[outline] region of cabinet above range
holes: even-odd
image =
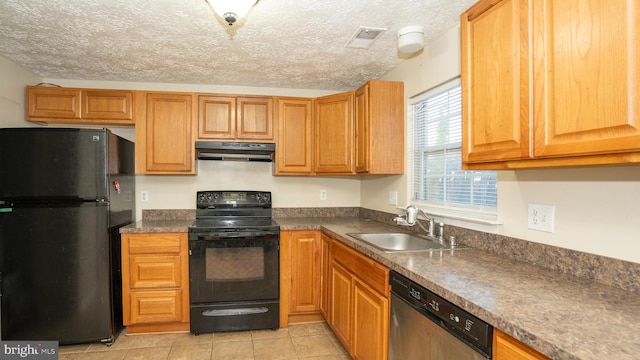
[[[273,101],[271,96],[242,96],[220,95],[198,95],[198,140],[227,140],[250,141],[257,140],[269,142],[274,142]]]

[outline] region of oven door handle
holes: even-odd
[[[269,308],[263,307],[252,307],[250,308],[241,308],[221,309],[207,310],[200,312],[204,316],[210,317],[227,316],[235,316],[250,315],[267,313]]]

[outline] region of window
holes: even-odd
[[[409,130],[408,138],[412,140],[411,153],[413,158],[412,195],[412,203],[431,208],[433,214],[446,216],[449,212],[461,213],[495,216],[497,209],[497,171],[473,171],[461,170],[462,119],[461,114],[461,89],[459,79],[455,79],[428,91],[414,99],[409,110],[413,120]]]

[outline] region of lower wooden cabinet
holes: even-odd
[[[133,233],[131,234],[122,234],[122,247],[123,321],[128,334],[146,332],[181,331],[189,330],[188,250],[187,233]]]
[[[493,360],[549,360],[549,358],[534,350],[510,336],[499,330],[495,329],[494,328],[493,350]]]
[[[330,267],[331,262],[330,253],[332,239],[326,234],[322,233],[320,243],[320,302],[320,312],[325,319],[329,319],[330,310],[329,301]]]
[[[329,316],[327,321],[337,337],[347,350],[353,359],[374,360],[387,360],[389,332],[389,268],[337,241],[332,241],[331,246],[330,258],[329,299]]]
[[[320,312],[321,251],[320,236],[321,232],[316,230],[306,230],[304,231],[281,231],[280,242],[280,326],[285,327],[292,323],[296,323],[316,321],[322,321],[322,316]]]
[[[296,231],[290,233],[291,271],[291,284],[290,313],[307,313],[311,312],[316,313],[319,311],[319,293],[320,271],[320,233],[317,231]]]

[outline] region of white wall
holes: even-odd
[[[640,165],[622,166],[504,171],[498,172],[498,216],[503,225],[488,229],[493,232],[522,239],[640,263]],[[458,75],[460,67],[459,28],[456,27],[431,44],[420,54],[406,61],[386,75],[385,80],[405,81],[405,97],[408,98]],[[406,175],[391,177],[363,178],[361,186],[361,203],[363,207],[384,211],[397,211],[396,207],[387,204],[389,191],[398,191],[399,206],[406,206],[408,202]],[[548,233],[527,229],[527,206],[531,203],[556,206],[555,233]],[[476,224],[465,224],[471,228],[477,228]]]
[[[1,76],[0,87],[0,127],[18,127],[35,126],[29,124],[24,120],[25,116],[25,86],[37,84],[42,80],[39,77],[27,70],[17,65],[3,57],[0,57],[0,72]]]
[[[256,190],[271,191],[275,207],[356,207],[360,205],[360,177],[334,177],[272,176],[272,163],[204,161],[197,161],[197,176],[140,175],[136,177],[137,209],[137,218],[141,219],[142,209],[194,209],[196,192],[202,190]],[[43,81],[67,87],[76,87],[122,89],[172,91],[291,96],[316,97],[333,93],[329,91],[296,89],[261,88],[230,86],[120,82],[90,81],[59,79],[44,79]],[[112,128],[113,132],[131,140],[135,139],[134,129]],[[140,191],[147,191],[150,199],[146,202],[140,202]],[[320,200],[320,190],[327,190],[327,200]]]

